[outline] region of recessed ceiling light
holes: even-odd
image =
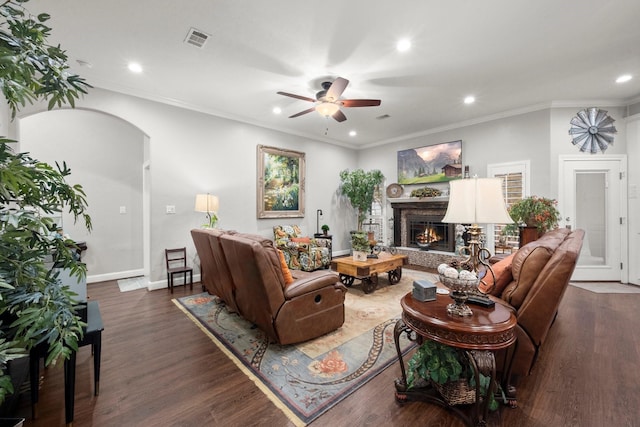
[[[128,64],[128,69],[132,72],[136,73],[140,73],[143,71],[142,66],[138,63],[133,62]]]
[[[282,111],[280,107],[274,107],[272,111],[273,111],[274,114],[281,114]]]
[[[467,104],[471,104],[475,102],[475,97],[473,96],[468,96],[464,98],[464,103]]]
[[[624,75],[619,76],[616,80],[616,83],[622,83],[630,81],[632,78],[632,76],[628,74]]]
[[[357,134],[358,133],[354,130],[351,130],[349,133],[349,134],[351,137],[355,137]]]
[[[408,51],[411,47],[411,41],[408,39],[400,39],[402,40],[398,41],[396,47],[399,52],[403,52]]]

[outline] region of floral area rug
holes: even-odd
[[[341,328],[322,337],[300,344],[283,346],[270,343],[266,335],[253,325],[236,314],[229,313],[216,297],[205,293],[174,299],[174,303],[209,336],[212,340],[296,425],[304,426],[311,422],[398,360],[393,337],[394,326],[401,313],[400,298],[411,291],[414,279],[433,279],[432,275],[410,270],[397,285],[390,285],[385,274],[380,274],[378,288],[373,294],[363,294],[357,282],[347,291],[345,302],[345,322]],[[414,345],[402,335],[401,348],[404,354]]]

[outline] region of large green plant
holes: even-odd
[[[67,184],[66,179],[70,172],[66,165],[54,167],[34,159],[26,153],[15,153],[10,146],[13,141],[0,137],[0,368],[4,368],[7,361],[27,352],[32,347],[43,342],[48,344],[47,366],[60,357],[68,357],[82,336],[82,323],[74,310],[71,291],[60,285],[52,265],[70,270],[73,276],[80,278],[86,274],[85,267],[74,258],[74,242],[55,237],[53,220],[47,215],[68,211],[77,219],[82,219],[87,229],[91,229],[90,217],[86,213],[86,198],[81,186]],[[61,48],[46,43],[51,29],[44,24],[50,17],[45,13],[34,16],[23,7],[29,0],[16,0],[0,2],[0,87],[13,117],[21,106],[41,100],[47,101],[48,109],[65,104],[74,105],[74,101],[90,87],[84,80],[68,71],[67,56]],[[0,403],[12,390],[11,381],[0,371]],[[48,257],[52,258],[50,263],[45,262]]]
[[[378,170],[373,170],[366,172],[360,168],[352,171],[344,170],[340,172],[341,185],[340,186],[340,192],[348,198],[351,204],[357,211],[357,230],[362,230],[362,225],[367,213],[371,208],[374,198],[376,188],[382,184],[385,176]]]

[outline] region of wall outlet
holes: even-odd
[[[174,214],[176,213],[175,206],[173,205],[166,205],[166,214]]]
[[[120,206],[119,209],[119,213],[121,214],[125,214],[127,213],[126,206]]]

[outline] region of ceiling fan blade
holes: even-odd
[[[327,101],[332,102],[337,101],[344,91],[349,83],[349,81],[343,78],[339,77],[334,80],[334,81],[329,88],[325,97]]]
[[[295,114],[291,116],[289,116],[289,118],[293,118],[298,117],[305,114],[315,111],[315,106],[313,107]]]
[[[343,100],[339,102],[345,107],[361,107],[374,106],[378,106],[381,104],[381,100],[369,99],[346,99],[348,100]]]
[[[317,101],[313,99],[299,95],[283,92],[277,92],[277,94],[294,98],[310,102],[315,102]]]
[[[347,119],[343,112],[340,110],[337,111],[337,112],[332,115],[332,116],[336,121],[341,122],[345,121]]]

